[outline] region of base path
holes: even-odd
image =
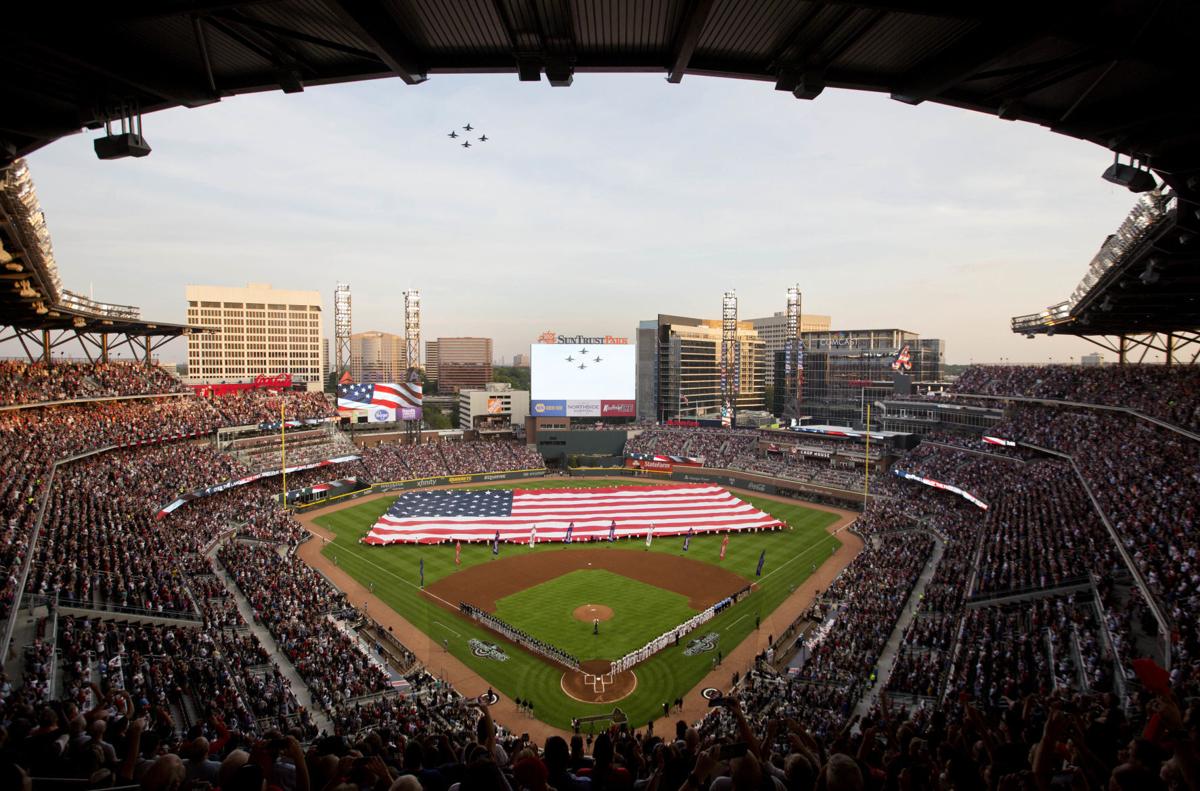
[[[722,665],[685,694],[683,712],[656,721],[656,732],[672,733],[674,720],[682,719],[690,723],[699,721],[708,711],[707,701],[699,694],[706,687],[728,690],[733,672],[743,675],[753,664],[754,657],[767,647],[768,634],[778,635],[811,606],[816,592],[825,590],[833,580],[861,551],[864,542],[847,529],[859,515],[855,512],[795,499],[726,487],[736,493],[838,514],[840,518],[827,529],[841,543],[835,552],[771,614],[763,618],[760,629],[752,633],[723,659]],[[367,603],[369,614],[386,628],[390,627],[398,640],[411,650],[430,672],[440,676],[466,696],[477,696],[490,689],[487,681],[443,649],[441,645],[396,613],[360,583],[320,553],[324,544],[334,538],[333,534],[315,523],[316,518],[380,498],[395,499],[394,491],[342,502],[295,517],[316,538],[301,545],[297,554],[302,560],[321,572],[346,594],[352,604]],[[494,718],[516,733],[527,732],[540,744],[550,735],[569,735],[564,731],[531,718],[519,711],[509,698],[504,697],[492,709]],[[625,478],[604,478],[605,482],[619,482]],[[631,727],[643,728],[646,723],[630,723]]]

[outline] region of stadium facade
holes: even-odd
[[[722,321],[660,314],[657,318],[640,322],[637,335],[637,416],[639,420],[694,419],[720,419]],[[734,372],[737,394],[734,410],[760,410],[766,407],[765,387],[766,347],[749,321],[739,321],[737,332],[739,351],[737,368]]]
[[[776,353],[784,350],[787,337],[787,315],[785,311],[778,311],[767,317],[747,319],[764,343],[768,364],[764,372],[764,382],[767,387],[773,386],[776,380],[773,362]],[[800,317],[799,331],[803,333],[830,331],[832,318],[828,315],[806,314],[802,313]]]
[[[945,359],[945,341],[938,339],[923,339],[913,332],[892,328],[809,332],[800,333],[804,345],[803,412],[814,423],[858,427],[865,424],[867,404],[910,394],[924,385],[942,380]],[[774,411],[780,414],[790,395],[785,386],[775,389]],[[774,357],[775,376],[783,381],[784,354],[781,350]]]
[[[186,292],[188,322],[215,328],[216,332],[188,337],[188,381],[197,384],[248,380],[260,375],[292,374],[293,380],[320,386],[325,371],[321,295],[316,291],[274,289],[268,284],[250,283],[245,288],[188,284]]]
[[[473,430],[482,432],[511,431],[515,423],[523,423],[530,412],[530,392],[526,390],[515,390],[507,383],[488,382],[482,389],[461,389],[458,393],[458,411],[459,427],[465,431]]]
[[[378,331],[369,331],[350,335],[351,350],[350,373],[355,382],[405,382],[407,365],[406,358],[406,345],[404,337],[395,334]]]

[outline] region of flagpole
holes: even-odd
[[[285,429],[286,419],[286,399],[281,397],[281,459],[282,483],[282,505],[285,510],[287,506],[286,498],[287,492],[286,479],[287,475],[286,470],[286,433]]]
[[[870,441],[871,404],[866,404],[866,437],[864,493],[864,498],[863,505],[865,510],[867,504],[869,492],[870,458],[869,459]]]

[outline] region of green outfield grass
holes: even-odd
[[[583,660],[592,659],[617,659],[690,618],[698,611],[689,607],[687,597],[606,570],[592,569],[571,572],[498,600],[495,615],[504,621]],[[603,604],[614,610],[612,619],[603,623],[600,636],[593,634],[593,623],[576,619],[573,615],[574,609],[585,604]]]
[[[454,566],[454,545],[367,546],[358,542],[395,499],[384,497],[317,518],[316,522],[337,536],[321,551],[363,584],[374,584],[374,594],[423,632],[433,658],[428,669],[437,674],[444,640],[450,654],[476,671],[502,694],[534,700],[538,718],[554,726],[567,729],[573,717],[612,711],[612,704],[582,704],[566,696],[560,688],[562,669],[532,656],[471,621],[444,607],[419,590],[419,563],[423,558],[426,584],[492,558],[489,544],[462,545],[462,567]],[[767,616],[832,553],[838,542],[825,531],[837,515],[795,504],[743,495],[748,502],[788,523],[790,530],[732,535],[725,560],[718,560],[722,535],[694,536],[687,557],[720,566],[758,584],[758,590],[691,635],[719,632],[721,649],[726,655],[754,629],[755,616]],[[684,657],[682,647],[665,650],[637,667],[638,688],[618,705],[639,725],[661,714],[661,704],[687,692],[711,669],[712,654]],[[517,545],[501,544],[501,556],[586,549],[646,552],[642,538],[611,543]],[[476,488],[553,488],[610,486],[610,480],[529,481]],[[470,638],[501,644],[510,659],[502,663],[473,655],[468,645]],[[682,538],[654,540],[651,552],[682,555]],[[755,579],[756,562],[761,551],[767,551],[763,577]]]

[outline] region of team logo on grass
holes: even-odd
[[[478,657],[492,659],[501,662],[507,661],[509,657],[496,645],[475,639],[471,639],[468,644],[473,653]]]
[[[690,641],[684,651],[685,656],[694,656],[704,652],[708,652],[714,650],[718,643],[719,637],[719,633],[715,632],[710,632],[702,637]]]

